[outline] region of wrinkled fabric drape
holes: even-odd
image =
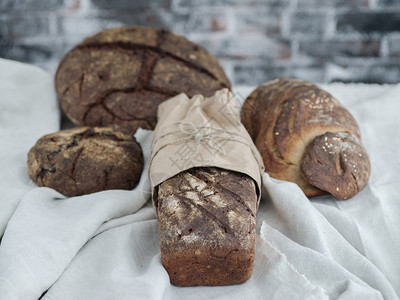
[[[145,165],[139,185],[132,191],[112,190],[76,197],[68,198],[49,188],[39,188],[28,178],[26,166],[27,152],[42,135],[59,130],[60,111],[54,91],[52,76],[38,68],[15,62],[0,59],[0,235],[3,235],[0,246],[0,299],[35,299],[56,300],[83,299],[334,299],[400,299],[400,198],[397,186],[400,179],[400,119],[398,115],[400,108],[400,85],[326,84],[321,86],[338,98],[355,117],[361,128],[363,143],[370,156],[372,171],[370,180],[366,187],[352,199],[339,201],[328,195],[308,199],[295,184],[276,180],[264,172],[262,197],[257,217],[257,236],[254,272],[249,281],[240,285],[213,287],[177,287],[170,284],[168,276],[161,263],[156,218],[151,204],[148,174],[148,160],[153,131],[138,130],[136,137],[143,149]],[[243,100],[252,87],[236,87],[236,97]]]

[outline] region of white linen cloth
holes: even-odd
[[[26,172],[27,152],[42,135],[59,130],[60,116],[56,97],[53,87],[53,78],[46,72],[36,67],[0,58],[0,171],[0,188],[1,192],[0,211],[0,236],[2,236],[7,223],[24,194],[36,186],[29,179]]]
[[[127,299],[399,299],[400,289],[400,198],[397,187],[400,177],[400,119],[398,115],[400,108],[400,85],[387,85],[331,84],[322,86],[340,100],[352,113],[360,124],[364,144],[370,156],[372,168],[371,178],[366,188],[353,198],[345,201],[337,201],[331,196],[322,196],[308,199],[295,184],[272,179],[265,173],[263,177],[263,195],[257,217],[257,233],[256,256],[253,276],[245,284],[219,287],[177,287],[170,284],[168,275],[161,264],[156,219],[150,201],[150,190],[147,175],[147,162],[153,132],[141,130],[135,135],[143,149],[146,164],[139,184],[133,191],[112,190],[76,197],[66,197],[49,188],[38,188],[28,178],[26,167],[26,154],[41,135],[59,130],[59,110],[53,88],[52,76],[34,67],[0,59],[0,192],[0,235],[4,232],[0,247],[0,299],[44,299],[48,300]],[[237,87],[237,97],[243,100],[253,88]]]

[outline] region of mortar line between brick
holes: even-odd
[[[389,39],[387,35],[383,36],[380,42],[380,47],[379,51],[380,53],[379,57],[384,58],[388,58],[390,56],[389,43]]]
[[[49,29],[49,35],[52,36],[57,36],[58,32],[57,19],[57,17],[56,13],[51,13],[48,15],[49,25],[48,23]]]

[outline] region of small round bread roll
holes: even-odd
[[[72,49],[61,61],[55,76],[55,86],[62,108],[70,120],[77,125],[100,126],[113,124],[133,132],[140,127],[146,129],[154,129],[157,119],[157,108],[160,103],[180,93],[185,93],[190,97],[196,94],[211,96],[214,92],[223,88],[230,88],[231,85],[217,59],[200,46],[180,36],[166,30],[155,28],[139,26],[127,26],[105,30],[93,36],[89,37]]]
[[[104,190],[115,189],[123,189],[128,190],[132,189],[138,184],[143,167],[143,154],[140,146],[132,135],[119,129],[111,127],[78,127],[80,128],[68,129],[46,135],[39,139],[29,152],[27,165],[30,178],[38,185],[52,188],[67,196],[73,196],[92,193]]]

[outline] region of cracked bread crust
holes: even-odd
[[[248,131],[263,158],[266,172],[272,177],[282,180],[295,182],[303,191],[309,197],[320,195],[332,191],[332,187],[336,190],[335,183],[315,184],[316,180],[310,181],[310,171],[305,178],[305,165],[301,171],[302,160],[307,147],[317,136],[330,132],[335,133],[351,133],[360,143],[360,132],[357,122],[347,109],[341,105],[337,99],[311,82],[285,78],[280,78],[268,82],[258,87],[245,101],[242,108],[242,122]],[[332,193],[338,196],[340,194]]]
[[[223,70],[216,59],[203,48],[182,37],[165,30],[150,27],[128,26],[106,30],[88,38],[71,50],[60,62],[55,78],[55,85],[58,97],[65,113],[72,122],[79,125],[97,126],[115,124],[132,132],[140,127],[146,129],[154,129],[157,121],[157,108],[160,103],[180,93],[185,93],[190,97],[196,94],[211,96],[217,90],[231,86]]]
[[[251,277],[254,262],[255,248],[255,233],[257,198],[256,186],[253,180],[245,174],[212,167],[196,167],[180,173],[160,184],[155,194],[154,203],[157,215],[162,262],[168,273],[172,283],[179,286],[216,285],[223,285],[243,283]]]
[[[28,153],[28,173],[31,179],[38,185],[52,188],[67,196],[73,196],[87,194],[110,189],[122,189],[129,190],[134,188],[139,181],[143,167],[143,157],[141,148],[132,135],[119,129],[111,127],[79,127],[81,128],[68,129],[44,136],[38,140]]]

